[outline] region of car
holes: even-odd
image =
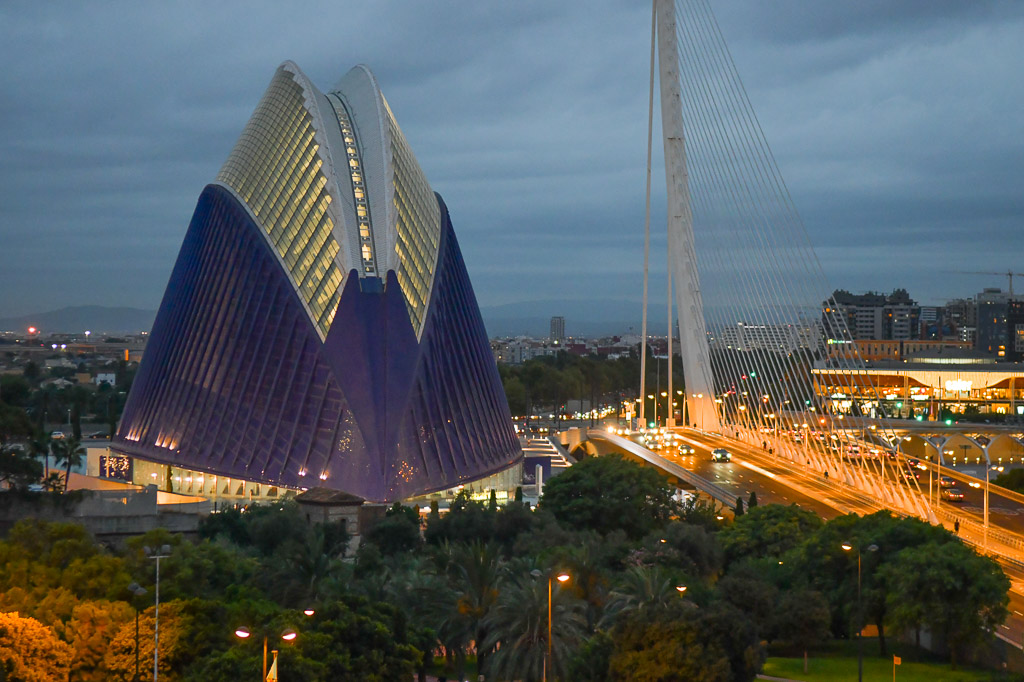
[[[913,467],[908,467],[903,470],[904,475],[908,481],[911,479],[920,480],[920,471]]]
[[[695,449],[692,447],[684,444],[678,447],[678,453],[681,455],[695,454]]]
[[[943,475],[939,477],[939,484],[941,488],[953,488],[956,484],[955,480],[948,476]]]
[[[65,434],[61,431],[52,431],[49,437],[53,440],[62,440],[65,438]]]
[[[712,461],[719,462],[731,462],[731,455],[729,451],[723,448],[717,448],[712,451]]]
[[[943,499],[950,502],[964,502],[965,497],[962,491],[955,487],[953,488],[946,488],[941,491],[942,500]]]

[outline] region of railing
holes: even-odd
[[[703,491],[722,504],[732,506],[737,498],[730,492],[720,487],[708,480],[682,467],[653,454],[650,450],[639,445],[628,439],[609,433],[604,429],[596,428],[590,428],[587,433],[588,438],[605,440],[626,452],[639,458],[688,483],[697,489]]]

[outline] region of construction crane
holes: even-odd
[[[1001,276],[1008,276],[1008,281],[1009,297],[1013,299],[1013,276],[1024,277],[1024,273],[1019,273],[1010,271],[1000,272],[990,272],[968,271],[955,271],[959,274]]]

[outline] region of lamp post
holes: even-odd
[[[266,680],[267,674],[268,645],[269,635],[264,632],[263,643],[263,664],[261,680]],[[251,629],[243,626],[238,628],[234,632],[235,636],[243,640],[249,639],[252,635]],[[286,642],[293,642],[297,637],[297,633],[291,629],[286,629],[280,634],[280,638]],[[276,658],[277,650],[272,650]]]
[[[549,668],[553,668],[552,626],[552,593],[553,581],[556,580],[561,583],[567,582],[571,576],[567,573],[563,573],[556,574],[549,574],[547,582],[548,591],[547,630],[547,654],[545,658],[542,677],[543,682],[547,682],[547,672]],[[530,574],[536,578],[542,575],[540,570],[534,569]]]
[[[158,549],[152,549],[148,547],[144,547],[144,551],[148,557],[156,562],[155,587],[155,613],[154,636],[154,670],[153,681],[157,682],[158,678],[158,637],[159,615],[159,593],[160,571],[160,560],[169,556],[171,549],[170,545],[165,544]]]
[[[863,682],[863,648],[861,632],[863,628],[863,613],[861,593],[862,573],[862,555],[859,545],[857,548],[857,621],[858,663],[858,682]],[[844,542],[841,546],[844,551],[853,551],[854,545],[850,542]],[[872,544],[867,547],[867,551],[874,552],[878,550],[877,545]]]
[[[140,679],[139,662],[139,607],[133,598],[133,606],[135,610],[135,674],[132,681],[136,682]],[[135,597],[141,597],[148,593],[146,589],[141,587],[137,582],[132,582],[128,587],[129,592]]]
[[[809,463],[810,460],[809,455],[809,423],[802,423],[802,427],[804,431],[803,443],[804,449],[804,456],[805,464]]]

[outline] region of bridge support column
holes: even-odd
[[[685,395],[691,424],[700,424],[704,430],[719,431],[720,427],[715,405],[711,366],[695,252],[683,123],[675,9],[673,0],[656,0],[656,12],[662,123],[668,197],[668,243],[676,292],[676,303],[680,334],[680,347],[685,385]]]

